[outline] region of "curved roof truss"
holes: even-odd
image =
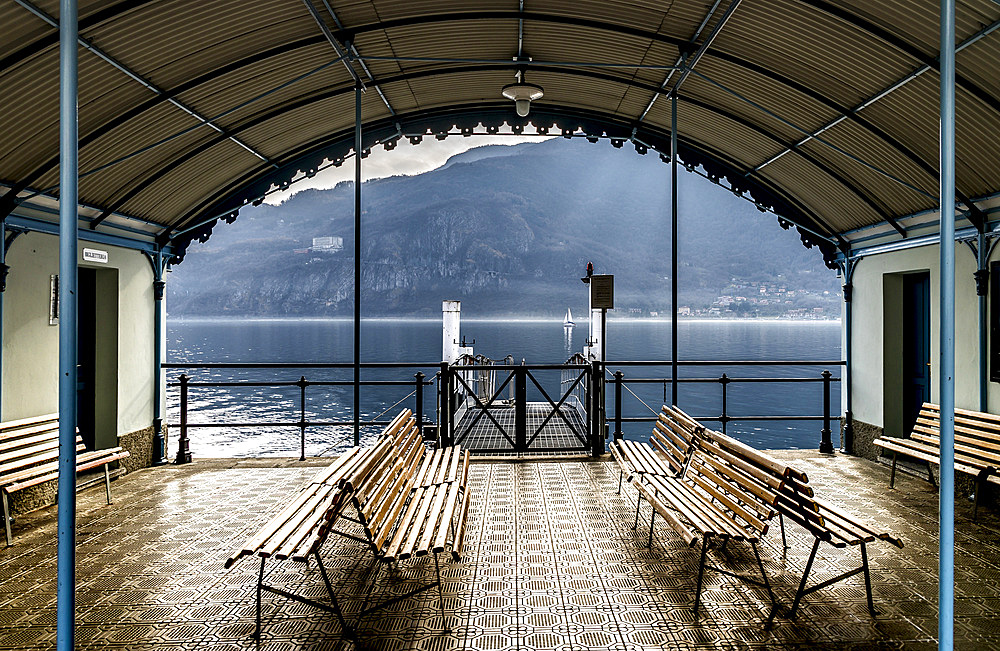
[[[869,228],[906,238],[904,218],[937,205],[937,2],[909,0],[891,4],[816,0],[678,0],[671,4],[578,0],[571,5],[540,0],[519,11],[518,2],[488,0],[474,2],[262,0],[249,6],[236,0],[80,1],[81,63],[81,200],[98,210],[90,227],[104,230],[131,216],[180,250],[191,237],[206,237],[214,217],[229,216],[264,193],[351,154],[354,83],[373,89],[363,100],[364,147],[392,143],[402,132],[437,134],[525,126],[498,92],[518,68],[547,90],[533,108],[530,123],[669,151],[668,96],[677,93],[682,159],[801,227],[804,239],[821,245],[829,261],[834,244],[847,251],[853,233]],[[11,38],[0,48],[0,91],[10,104],[0,118],[0,217],[31,197],[55,194],[57,174],[58,29],[51,1],[7,0],[0,12]],[[959,163],[957,200],[978,227],[988,221],[975,199],[1000,193],[1000,157],[989,142],[1000,130],[1000,6],[989,0],[959,2],[958,39]]]

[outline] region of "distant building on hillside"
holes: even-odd
[[[337,253],[343,250],[343,237],[323,236],[325,237],[316,237],[312,238],[312,245],[311,249],[313,252],[328,253]]]

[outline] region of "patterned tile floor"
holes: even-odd
[[[878,619],[868,617],[860,576],[810,596],[795,623],[781,616],[772,631],[761,630],[766,594],[734,579],[708,574],[703,614],[694,622],[691,613],[698,558],[658,521],[651,550],[645,547],[649,521],[632,531],[634,489],[615,495],[618,471],[608,462],[534,461],[474,464],[470,475],[471,499],[466,560],[443,566],[449,632],[444,634],[435,591],[428,591],[362,621],[360,649],[580,649],[654,649],[933,648],[936,634],[936,494],[927,482],[903,476],[889,492],[886,468],[858,459],[783,452],[797,458],[828,497],[861,516],[880,521],[904,537],[906,549],[876,543],[870,550]],[[316,462],[226,460],[140,471],[114,482],[115,505],[107,507],[99,487],[79,496],[77,647],[81,649],[240,649],[351,648],[339,638],[336,621],[324,612],[275,597],[265,597],[265,631],[259,647],[252,639],[256,566],[252,558],[224,571],[224,558],[313,473]],[[55,509],[49,507],[16,522],[14,547],[0,550],[0,649],[51,649],[55,638]],[[971,504],[958,502],[955,636],[958,649],[1000,648],[1000,530],[993,499],[977,525],[970,522]],[[359,544],[332,537],[322,552],[350,612],[359,611],[370,575],[369,558]],[[762,552],[781,601],[788,606],[812,541],[794,527],[789,530],[792,548],[783,559],[778,531],[772,531]],[[268,581],[320,599],[325,594],[315,566],[279,564]],[[425,559],[378,579],[377,589],[386,595],[433,576],[433,564]],[[856,559],[824,546],[815,571],[818,579]],[[753,557],[738,545],[729,546],[729,562],[745,568]]]

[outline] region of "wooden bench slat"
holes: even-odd
[[[423,524],[423,530],[417,546],[413,553],[418,556],[424,555],[431,549],[434,536],[441,521],[445,502],[450,486],[442,483],[437,485],[434,500]]]
[[[444,551],[447,541],[448,536],[451,531],[455,510],[457,506],[463,490],[457,483],[452,482],[448,486],[448,494],[446,503],[441,517],[440,526],[433,545],[433,549],[434,553],[439,553]]]
[[[39,416],[31,417],[10,421],[0,423],[0,433],[5,433],[9,431],[18,430],[24,431],[36,427],[50,427],[54,424],[55,428],[58,429],[58,423],[59,413],[52,413]]]
[[[706,533],[740,538],[744,532],[731,520],[712,508],[708,500],[695,494],[690,485],[679,479],[671,478],[653,477],[649,483],[660,490],[656,491],[664,497],[669,497],[669,505],[674,507],[702,534]]]
[[[644,484],[640,482],[635,484],[638,491],[643,495],[646,500],[664,519],[668,524],[685,542],[688,547],[692,547],[698,539],[698,535],[693,530],[678,519],[676,515],[661,502],[656,495]]]
[[[435,494],[439,489],[441,485],[435,485],[422,490],[420,493],[420,506],[418,510],[417,515],[412,524],[408,535],[404,544],[398,556],[399,559],[405,559],[411,556],[417,544],[420,533]]]

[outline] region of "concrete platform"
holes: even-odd
[[[690,615],[699,556],[657,519],[652,549],[646,549],[648,509],[643,507],[644,524],[632,531],[635,490],[616,495],[617,467],[605,461],[523,461],[476,463],[471,467],[471,503],[466,560],[443,567],[449,633],[444,633],[433,590],[362,621],[362,649],[603,649],[622,650],[665,649],[934,648],[936,633],[937,496],[928,483],[912,477],[898,477],[896,490],[888,490],[886,468],[855,458],[781,451],[778,456],[795,458],[830,500],[859,515],[884,523],[905,539],[905,550],[875,543],[870,551],[878,619],[869,617],[860,576],[808,597],[796,622],[780,615],[772,631],[761,629],[767,595],[736,580],[709,573],[699,621]],[[89,490],[79,496],[77,649],[347,649],[332,615],[275,597],[265,597],[265,632],[259,648],[252,639],[256,569],[254,558],[223,570],[227,554],[325,461],[225,460],[139,471],[114,482],[115,505],[105,506],[101,489]],[[55,507],[51,507],[15,523],[15,546],[0,550],[0,649],[41,649],[54,647],[56,583]],[[993,499],[973,525],[970,504],[963,499],[957,506],[955,647],[965,649],[1000,648],[1000,528]],[[357,612],[366,592],[370,558],[356,542],[330,537],[323,554],[350,611]],[[793,525],[789,530],[792,549],[783,558],[776,526],[761,551],[780,600],[788,607],[812,540]],[[269,580],[322,599],[324,591],[316,568],[287,562]],[[405,565],[397,576],[380,575],[377,591],[404,591],[408,582],[433,577],[433,563],[425,560]],[[841,558],[857,552],[824,548],[814,573],[817,581],[842,567]],[[751,563],[752,556],[738,544],[729,545],[731,563]]]

